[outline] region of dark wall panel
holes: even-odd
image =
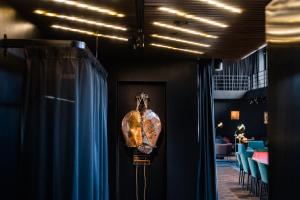
[[[155,83],[153,82],[165,83],[165,106],[165,121],[163,125],[165,136],[165,154],[162,158],[166,162],[161,167],[165,168],[164,194],[158,194],[162,183],[157,184],[154,188],[148,190],[147,193],[157,193],[150,195],[152,199],[156,199],[156,195],[161,199],[177,200],[188,199],[195,199],[196,189],[196,174],[197,114],[197,62],[186,60],[176,61],[162,61],[157,59],[131,60],[125,60],[119,61],[115,59],[115,62],[104,62],[104,66],[108,69],[109,75],[109,134],[110,160],[110,198],[113,200],[132,200],[127,196],[119,196],[122,190],[128,189],[128,191],[134,192],[135,186],[133,180],[128,180],[126,184],[122,184],[118,181],[121,177],[118,170],[124,163],[119,162],[120,154],[125,154],[118,152],[121,150],[118,138],[121,134],[120,130],[121,120],[119,116],[124,115],[118,109],[118,101],[123,99],[116,97],[121,93],[117,91],[119,82],[146,82]],[[132,167],[129,156],[127,156],[127,161],[128,174],[132,173]],[[128,93],[124,90],[123,96],[130,95],[130,91],[135,91],[136,86],[133,86],[127,89]],[[163,179],[163,178],[156,177],[161,175],[150,172],[149,176],[151,176],[149,181],[154,178]],[[159,113],[162,109],[162,105],[156,105]],[[135,92],[130,96],[134,101]],[[163,153],[163,149],[159,149],[159,154]],[[164,104],[164,102],[152,102],[154,103]],[[159,169],[158,173],[163,173]],[[123,100],[128,102],[128,99]],[[163,198],[165,194],[166,198]]]
[[[215,115],[216,123],[220,121],[223,122],[224,126],[223,128],[218,128],[216,134],[219,136],[225,136],[233,140],[234,138],[233,136],[238,124],[243,123],[246,127],[246,137],[250,138],[253,137],[257,139],[265,139],[267,136],[267,128],[264,122],[264,114],[267,110],[267,104],[263,103],[255,104],[256,103],[251,104],[245,99],[239,99],[235,100],[215,100]],[[230,120],[230,111],[240,111],[240,120]]]
[[[288,45],[286,44],[279,45],[271,44],[268,46],[269,54],[269,90],[268,92],[270,117],[269,132],[271,133],[270,142],[270,199],[274,200],[291,199],[299,199],[300,161],[299,157],[300,153],[300,128],[299,124],[300,114],[300,59],[299,55],[300,49],[300,43]]]

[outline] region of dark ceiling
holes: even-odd
[[[180,48],[187,48],[206,52],[202,57],[207,57],[229,59],[239,59],[263,44],[265,40],[265,19],[264,8],[270,0],[218,0],[221,2],[236,6],[244,11],[240,14],[234,14],[219,8],[214,7],[198,0],[145,0],[144,14],[145,54],[170,54],[173,56],[190,56],[195,57],[197,55],[149,46],[150,43],[154,42],[168,45]],[[122,36],[128,38],[136,33],[136,21],[135,0],[115,0],[81,1],[83,2],[111,9],[126,15],[124,18],[120,18],[97,13],[57,3],[52,1],[30,0],[7,0],[7,2],[14,6],[22,15],[37,25],[47,37],[58,39],[73,39],[82,40],[90,42],[94,40],[93,36],[87,36],[76,33],[72,33],[54,30],[48,26],[55,24],[62,24],[74,27],[93,31],[97,30],[103,34],[116,35]],[[41,9],[71,16],[72,15],[95,20],[100,20],[107,23],[121,25],[127,27],[129,31],[119,31],[103,28],[97,28],[93,26],[64,21],[60,19],[37,15],[33,13],[33,9]],[[179,17],[169,14],[164,13],[157,9],[162,6],[177,9],[196,16],[200,16],[226,23],[230,26],[226,28],[216,27],[192,20]],[[185,28],[202,31],[206,33],[218,36],[218,39],[206,38],[192,35],[172,30],[163,29],[152,25],[154,21],[162,22],[168,24]],[[103,51],[112,53],[116,52],[123,53],[128,52],[128,43],[121,41],[112,41],[109,39],[100,39],[100,51]],[[158,34],[163,35],[210,44],[212,46],[208,48],[180,44],[173,41],[166,41],[156,38],[149,37],[152,34]]]

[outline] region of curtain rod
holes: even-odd
[[[81,41],[65,40],[53,40],[33,39],[0,39],[0,47],[5,48],[23,48],[27,46],[47,46],[66,47],[73,47],[81,49],[85,49],[86,47],[86,43]]]
[[[74,47],[80,49],[85,49],[87,54],[89,54],[93,61],[99,65],[98,69],[102,72],[107,76],[107,71],[102,66],[100,63],[93,55],[87,47],[86,43],[81,41],[69,40],[53,40],[33,39],[6,39],[6,36],[4,36],[4,39],[0,39],[0,48],[4,48],[4,54],[6,54],[7,48],[23,48],[27,46],[46,46],[65,47]]]

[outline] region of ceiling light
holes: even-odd
[[[215,26],[225,28],[229,26],[223,23],[212,20],[207,18],[201,17],[196,16],[179,11],[174,9],[163,7],[159,7],[159,10],[169,13],[174,14],[178,16],[185,17],[183,18],[191,19],[208,24],[213,25]]]
[[[87,24],[94,25],[101,27],[109,28],[119,30],[126,31],[127,29],[125,27],[117,26],[100,22],[99,21],[95,21],[86,19],[73,16],[69,16],[55,13],[48,12],[43,10],[35,10],[34,13],[45,16],[58,18],[66,20],[78,22]]]
[[[155,38],[159,38],[161,39],[174,41],[187,44],[198,46],[205,47],[210,47],[210,45],[196,42],[185,40],[184,40],[177,38],[165,36],[160,35],[156,34],[152,34],[151,36]]]
[[[84,3],[76,2],[78,1],[64,0],[52,0],[59,3],[61,3],[72,6],[84,9],[101,13],[113,16],[120,17],[124,17],[125,15],[121,13],[116,12],[112,10],[107,9],[100,7],[95,6]]]
[[[45,14],[45,11],[41,10],[35,10],[34,13],[39,14]]]
[[[57,25],[53,25],[50,27],[57,29],[68,31],[75,32],[79,33],[93,36],[106,38],[120,40],[124,41],[128,41],[128,39],[126,38],[121,37],[112,35],[108,35],[100,34],[95,32],[83,30],[81,29],[73,28],[65,26]]]
[[[216,0],[198,0],[214,6],[220,8],[227,10],[234,13],[242,13],[242,9],[236,7],[223,3],[220,2]]]
[[[193,50],[185,49],[178,48],[170,46],[163,45],[155,43],[151,43],[150,45],[157,47],[170,49],[173,50],[181,51],[197,54],[205,54],[202,52]]]
[[[218,36],[216,36],[212,35],[197,31],[189,29],[182,28],[175,26],[170,25],[158,22],[153,22],[154,25],[159,26],[161,27],[170,29],[179,31],[195,35],[197,35],[209,38],[218,38]]]

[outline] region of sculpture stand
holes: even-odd
[[[142,186],[143,196],[143,200],[146,200],[147,184],[147,176],[146,169],[147,171],[147,166],[150,166],[151,162],[150,161],[150,156],[146,154],[133,154],[133,164],[135,167],[135,178],[136,196],[136,200],[139,200],[139,195],[140,197],[141,192],[139,188]],[[140,172],[139,168],[142,168],[143,170],[143,183],[139,183],[140,177],[139,179]]]
[[[150,160],[149,155],[139,154],[134,154],[133,157],[133,165],[138,166],[149,166],[151,164]]]

